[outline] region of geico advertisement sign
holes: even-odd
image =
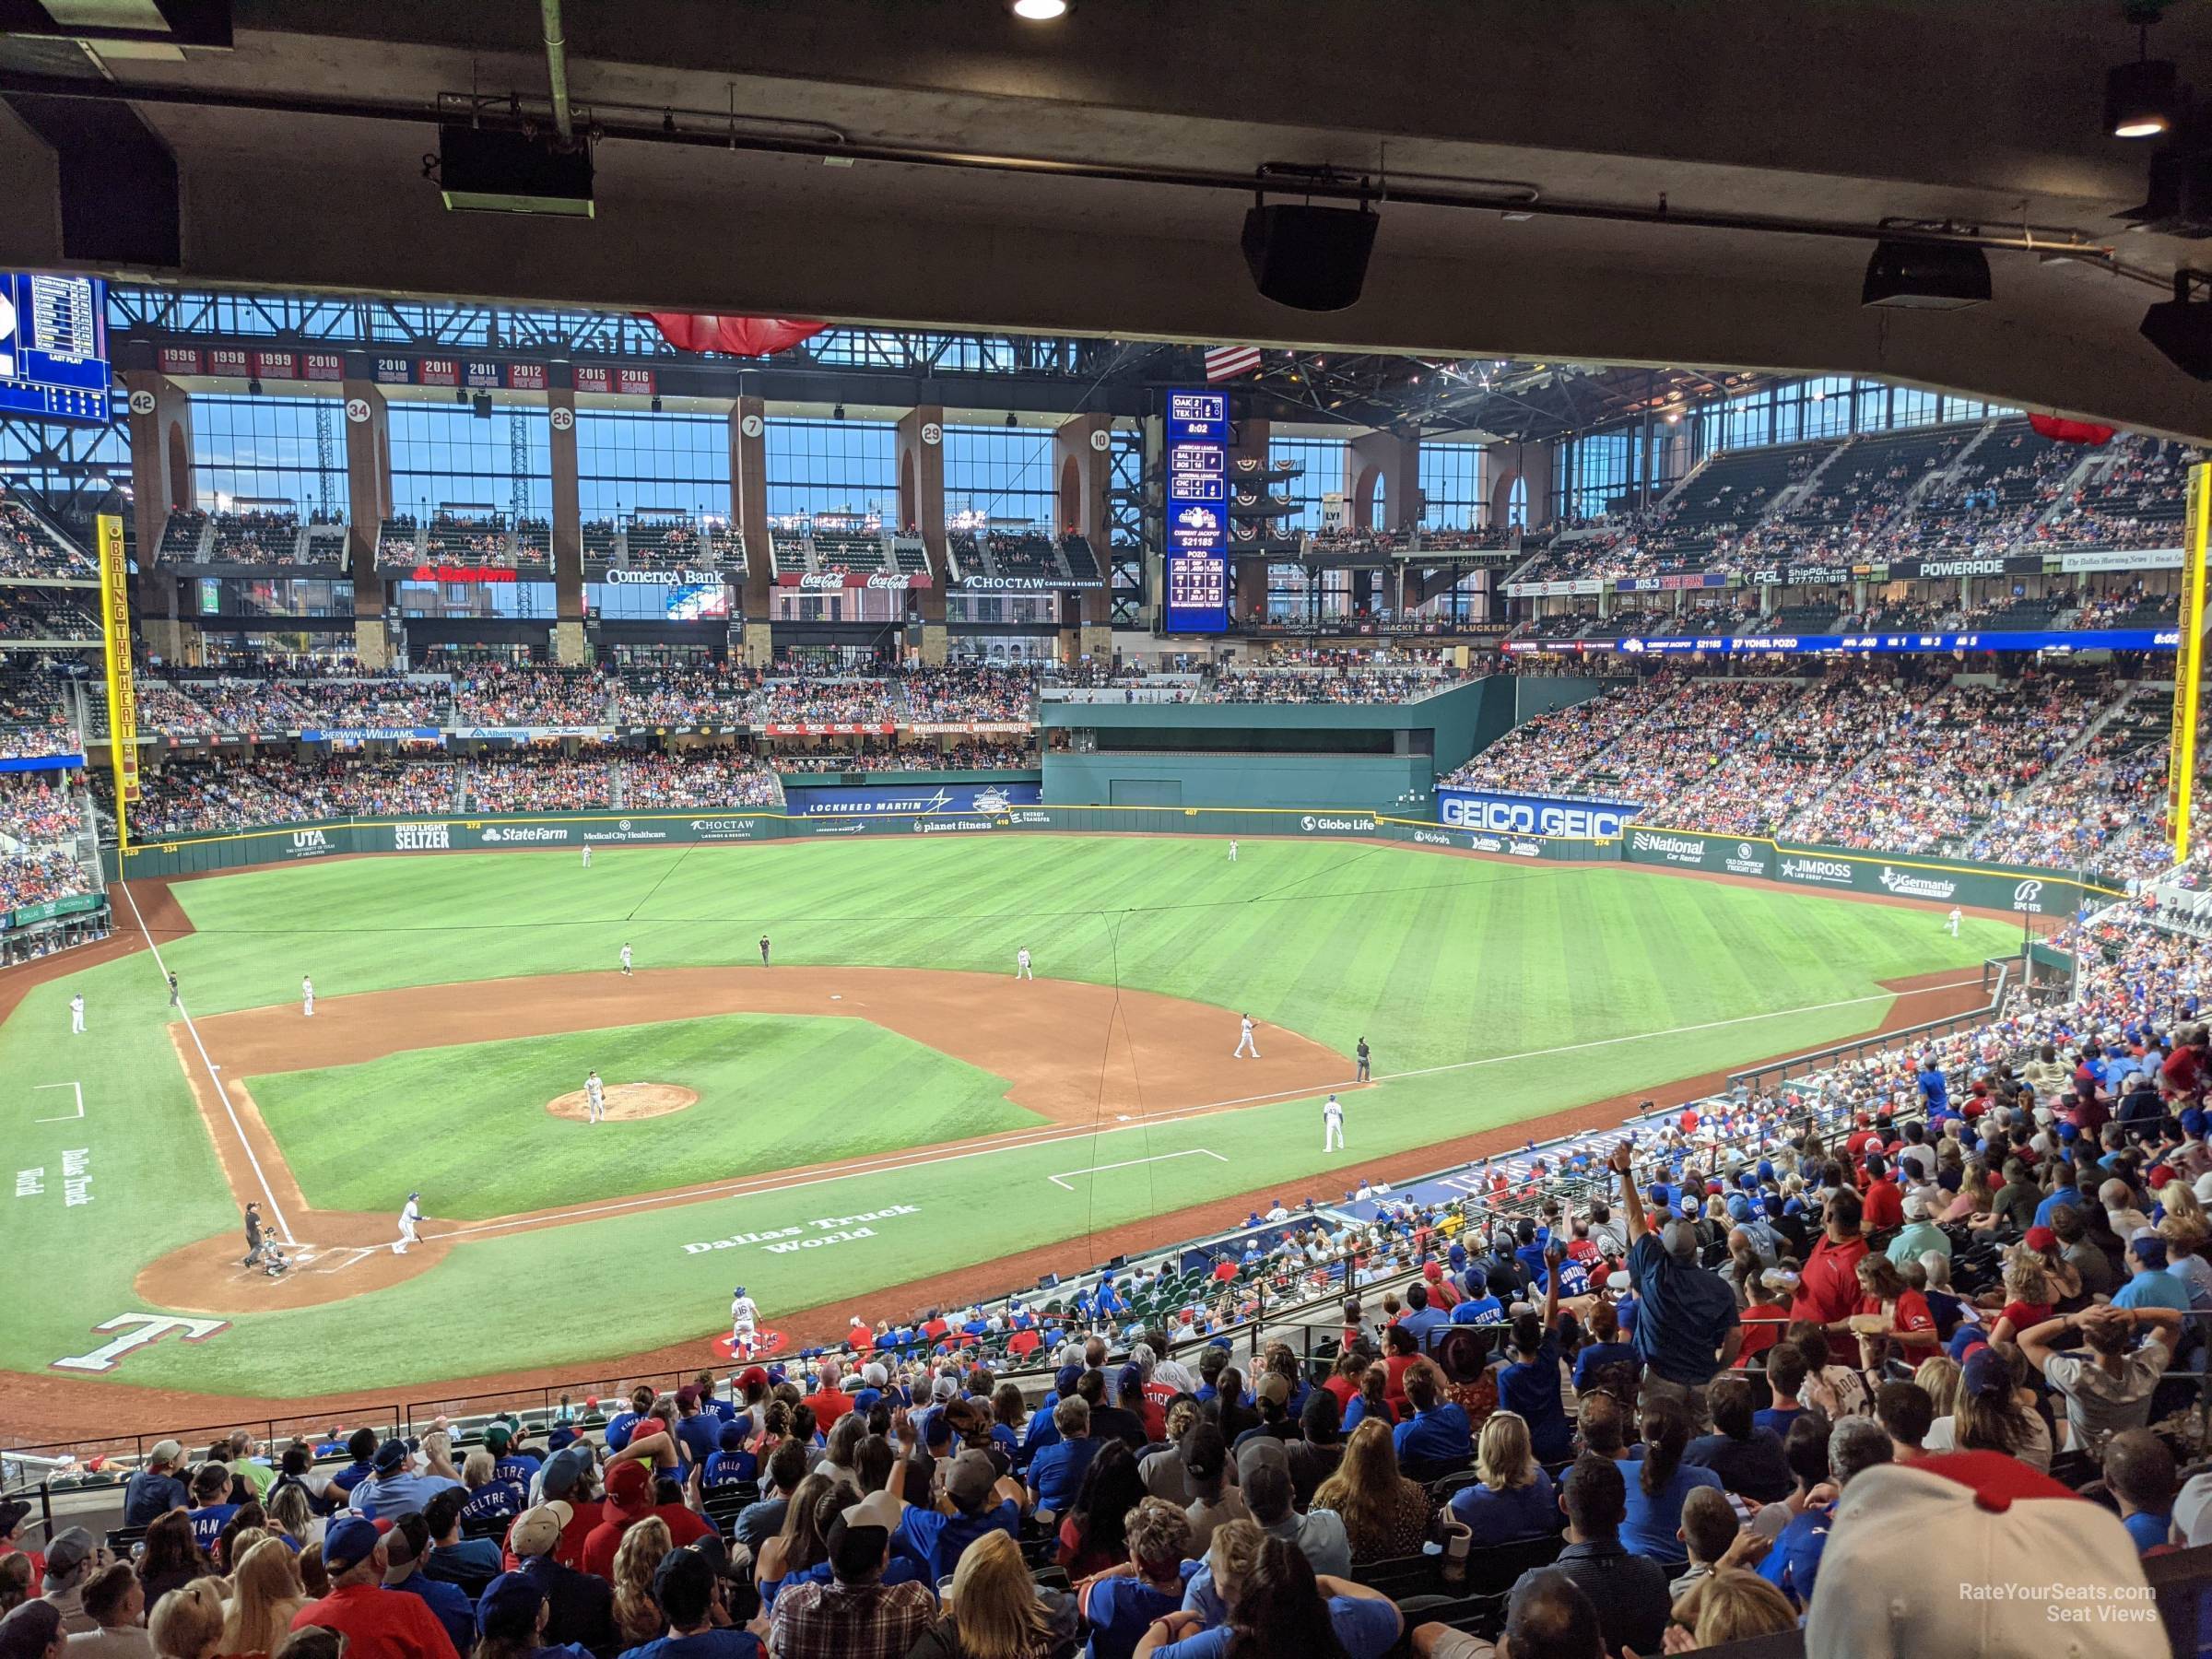
[[[1440,792],[1441,816],[1444,824],[1495,833],[1596,839],[1617,839],[1641,809],[1633,805],[1498,794]]]

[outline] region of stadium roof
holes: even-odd
[[[1328,0],[1079,0],[1057,24],[1025,24],[1000,0],[759,0],[739,8],[696,0],[345,4],[332,0],[170,0],[157,8],[46,6],[59,37],[0,40],[0,200],[53,201],[61,159],[135,157],[149,137],[174,158],[182,182],[181,259],[161,270],[197,282],[786,315],[1546,363],[1689,364],[1884,376],[2199,437],[2212,435],[2212,400],[2136,335],[2196,242],[2127,229],[2119,214],[2144,199],[2150,148],[2102,132],[2103,70],[2136,53],[2118,0],[1865,0],[1849,6],[1559,5],[1515,8],[1420,0],[1388,8]],[[561,82],[580,130],[597,134],[594,222],[448,214],[423,171],[440,109],[553,124],[545,11],[559,19]],[[1280,189],[1373,190],[1383,221],[1363,300],[1326,316],[1285,311],[1253,291],[1236,241],[1259,169]],[[1995,302],[1954,314],[1860,308],[1859,288],[1873,235],[1893,220],[1990,242]],[[1571,426],[1587,402],[1641,396],[1635,376],[1556,376],[1524,401]],[[2212,7],[2174,6],[2150,39],[2188,77],[2212,55]],[[0,220],[0,264],[62,264],[58,215]],[[234,22],[228,49],[179,44],[172,19]],[[1499,431],[1513,409],[1493,394],[1465,419]]]

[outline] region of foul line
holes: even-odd
[[[1048,1181],[1066,1191],[1074,1190],[1064,1177],[1094,1174],[1122,1168],[1133,1167],[1190,1156],[1206,1156],[1225,1164],[1230,1160],[1206,1148],[1194,1148],[1167,1154],[1071,1171],[1046,1176]]]
[[[256,1155],[187,1008],[183,1005],[180,990],[176,1003],[212,1085],[260,1186],[286,1245],[295,1245],[292,1231]],[[126,880],[119,882],[165,983],[169,971]]]
[[[85,1109],[80,1081],[35,1086],[33,1089],[55,1089],[66,1088],[75,1090],[76,1109],[75,1113],[33,1120],[34,1124],[48,1124],[76,1121],[85,1117]]]
[[[915,1159],[908,1149],[831,1166],[809,1175],[783,1181],[772,1174],[672,1193],[665,1192],[547,1214],[513,1216],[465,1224],[441,1233],[423,1233],[423,1241],[467,1239],[514,1229],[551,1226],[641,1208],[739,1196],[763,1196],[867,1175],[898,1173],[1006,1152],[1168,1124],[1232,1108],[1313,1095],[1359,1086],[1349,1080],[1202,1104],[1104,1126],[1053,1124],[992,1137],[992,1142]],[[1750,1022],[1903,998],[1980,984],[1979,977],[1899,992],[1888,992],[1508,1055],[1491,1056],[1381,1076],[1374,1084],[1727,1027]]]

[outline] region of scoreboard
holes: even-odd
[[[105,281],[85,276],[0,273],[0,415],[13,414],[34,419],[106,425],[111,419]]]
[[[1230,590],[1228,547],[1228,394],[1210,391],[1171,391],[1167,394],[1165,448],[1168,475],[1163,565],[1166,591],[1162,629],[1167,632],[1223,632],[1229,627]]]

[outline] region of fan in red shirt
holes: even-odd
[[[1865,1161],[1865,1171],[1871,1180],[1865,1191],[1863,1200],[1863,1226],[1869,1230],[1880,1231],[1902,1227],[1903,1221],[1901,1188],[1890,1178],[1887,1160],[1879,1156],[1869,1156]]]
[[[1885,1256],[1868,1253],[1860,1259],[1855,1273],[1864,1294],[1851,1324],[1860,1337],[1862,1364],[1870,1371],[1879,1365],[1890,1347],[1912,1366],[1937,1352],[1938,1335],[1936,1321],[1924,1295],[1909,1287],[1898,1267]]]
[[[1743,1368],[1749,1359],[1772,1348],[1783,1335],[1791,1317],[1790,1308],[1772,1299],[1786,1288],[1787,1275],[1770,1269],[1752,1277],[1746,1287],[1750,1300],[1739,1317],[1743,1341],[1734,1366]]]
[[[818,1390],[806,1397],[803,1403],[812,1407],[819,1429],[826,1434],[841,1418],[853,1409],[853,1397],[839,1387],[841,1372],[838,1360],[825,1358],[818,1368]]]
[[[623,1535],[639,1520],[656,1514],[668,1525],[673,1545],[680,1548],[712,1534],[715,1529],[698,1513],[680,1504],[654,1504],[653,1477],[641,1463],[632,1460],[615,1465],[608,1473],[601,1520],[586,1539],[582,1570],[612,1582],[614,1561]]]
[[[2165,1093],[2171,1098],[2194,1095],[2203,1088],[2206,1049],[2203,1027],[2194,1029],[2190,1041],[2178,1043],[2160,1067],[2161,1083]]]
[[[1852,1160],[1856,1161],[1871,1144],[1877,1144],[1880,1137],[1869,1125],[1869,1120],[1864,1112],[1855,1119],[1856,1126],[1846,1141],[1846,1152]]]
[[[382,1536],[373,1522],[350,1515],[331,1523],[323,1544],[324,1565],[331,1577],[331,1594],[302,1607],[292,1618],[292,1630],[319,1626],[337,1631],[345,1640],[345,1652],[360,1659],[457,1659],[453,1643],[427,1601],[416,1594],[382,1588],[384,1561]]]
[[[1861,1233],[1863,1208],[1858,1194],[1844,1187],[1830,1194],[1827,1200],[1825,1231],[1805,1263],[1790,1312],[1792,1319],[1810,1321],[1824,1326],[1841,1326],[1857,1309],[1862,1295],[1856,1274],[1857,1263],[1867,1254],[1867,1246]]]

